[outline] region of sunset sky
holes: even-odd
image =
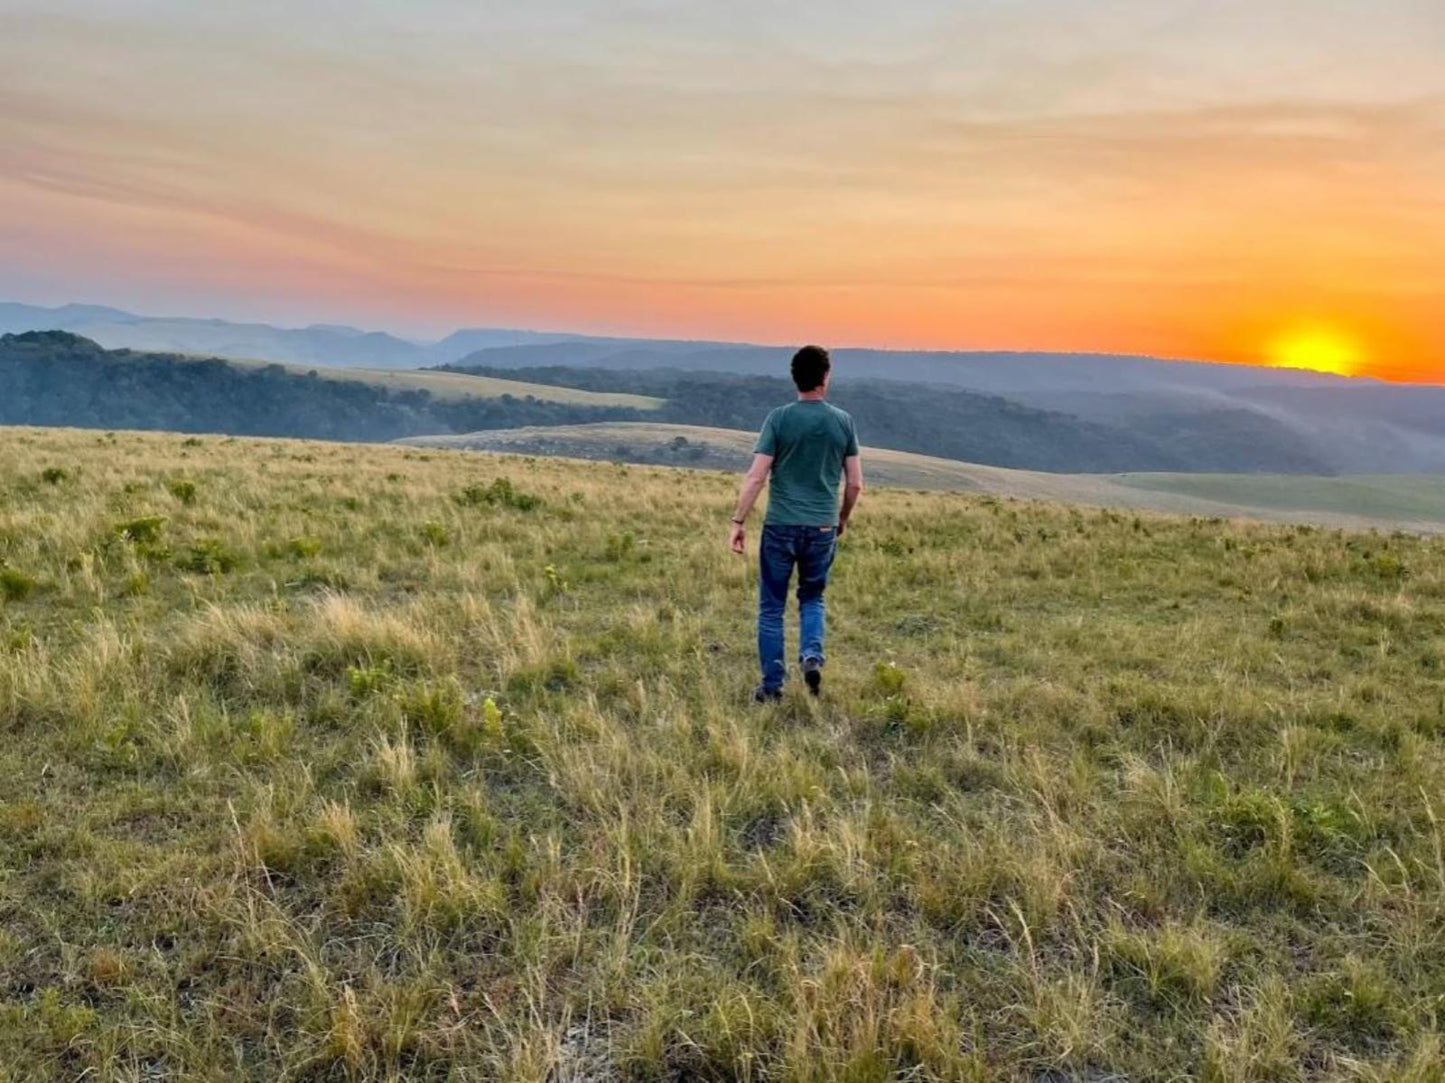
[[[149,312],[303,323],[340,320],[424,335],[465,324],[844,345],[1083,350],[1294,364],[1445,383],[1445,4],[1438,0],[830,0],[407,1],[0,0],[0,298],[48,304],[90,300]]]

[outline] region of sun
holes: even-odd
[[[1306,369],[1349,377],[1359,372],[1365,361],[1364,351],[1358,342],[1342,330],[1325,325],[1315,324],[1296,327],[1280,335],[1270,343],[1268,354],[1270,363],[1277,367]]]

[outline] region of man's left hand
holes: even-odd
[[[745,528],[743,524],[733,523],[731,529],[729,542],[732,552],[739,554],[745,554]]]

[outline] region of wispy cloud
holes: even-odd
[[[1400,0],[1330,13],[1304,0],[1161,4],[1137,0],[1022,0],[1012,5],[919,2],[893,14],[862,3],[543,2],[521,6],[426,0],[410,5],[111,3],[12,3],[0,49],[0,179],[31,192],[25,211],[67,220],[48,261],[73,260],[83,285],[88,257],[76,221],[91,220],[107,251],[135,247],[135,274],[164,295],[167,277],[233,257],[238,237],[255,236],[255,290],[291,300],[316,279],[276,259],[332,269],[329,305],[353,290],[359,311],[569,324],[591,321],[670,332],[776,334],[802,323],[857,340],[1056,345],[1248,355],[1236,329],[1308,309],[1397,331],[1398,350],[1429,338],[1420,299],[1443,286],[1434,252],[1445,238],[1445,82],[1439,5]],[[0,290],[24,288],[24,262],[46,231],[0,213]],[[170,215],[203,250],[154,264],[154,229]]]

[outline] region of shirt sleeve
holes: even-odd
[[[856,425],[850,415],[848,422],[847,429],[847,434],[848,438],[845,453],[845,457],[851,457],[859,455],[859,445],[856,432]]]
[[[764,422],[754,447],[754,453],[776,456],[777,446],[775,423],[775,414],[770,412]]]

